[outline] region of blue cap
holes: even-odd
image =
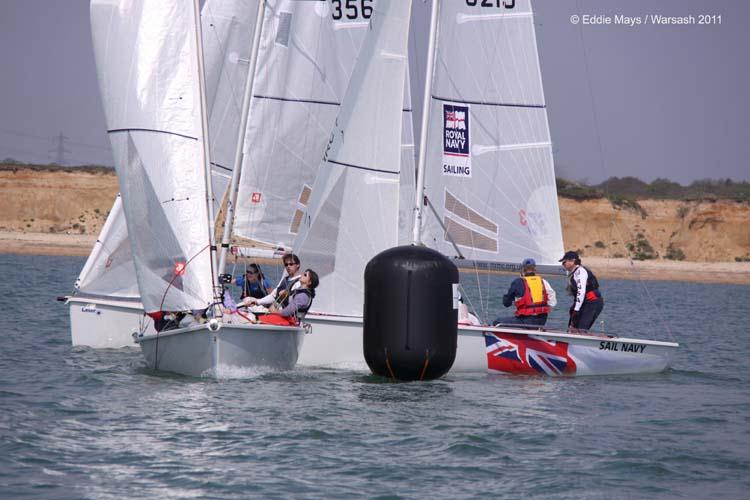
[[[527,258],[526,260],[525,258],[521,264],[522,267],[527,267],[536,266],[536,263],[534,259],[532,258]]]

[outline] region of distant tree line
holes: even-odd
[[[54,163],[46,164],[41,164],[27,163],[10,158],[6,158],[0,162],[0,171],[15,171],[24,169],[28,170],[47,171],[79,172],[107,174],[114,173],[114,168],[110,166],[98,165],[85,165],[75,166],[65,165],[65,166]]]
[[[728,179],[709,179],[697,180],[686,186],[663,178],[654,179],[650,184],[634,177],[611,177],[600,184],[592,185],[572,181],[558,177],[556,181],[558,194],[563,197],[579,200],[606,198],[618,203],[625,203],[629,200],[648,199],[662,199],[691,201],[727,199],[737,201],[750,202],[750,182],[743,181],[739,182]]]

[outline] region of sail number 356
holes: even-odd
[[[332,16],[335,21],[344,18],[352,20],[360,18],[367,19],[371,17],[373,11],[372,0],[332,0],[333,11]]]

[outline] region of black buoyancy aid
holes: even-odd
[[[304,294],[309,297],[309,301],[307,305],[303,307],[298,307],[297,312],[297,316],[306,314],[309,310],[312,304],[313,300],[315,296],[314,290],[306,288],[297,288],[290,293],[289,298],[290,300],[295,296],[299,294]]]
[[[292,278],[285,276],[281,281],[276,289],[277,293],[277,301],[281,307],[285,307],[289,304],[289,300],[291,296],[292,292],[292,288],[297,281],[299,280],[300,276]],[[280,300],[278,300],[278,295],[285,291],[286,291],[287,295]]]
[[[542,277],[535,276],[526,276],[522,277],[524,286],[524,292],[523,296],[515,300],[516,312],[516,316],[527,316],[544,314],[548,314],[551,309],[548,304],[548,295]]]
[[[599,285],[597,278],[589,268],[581,265],[581,266],[588,274],[585,293],[585,300],[594,301],[602,295],[598,291]],[[577,285],[574,277],[574,273],[571,273],[570,278],[570,285],[573,296],[577,295]]]

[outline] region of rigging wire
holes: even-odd
[[[583,56],[583,62],[586,86],[591,104],[591,111],[599,157],[599,165],[603,178],[607,178],[606,168],[601,135],[599,132],[599,126],[598,117],[596,111],[596,105],[591,84],[591,76],[588,61],[588,54],[583,34],[583,23],[579,23],[578,27],[579,35]],[[657,311],[658,318],[663,325],[672,341],[677,341],[668,322],[664,316],[663,312],[649,291],[644,279],[636,268],[634,263],[632,251],[626,246],[625,249],[627,253],[631,271],[634,273],[641,288],[651,303],[652,308]],[[620,240],[624,242],[625,240],[619,226],[616,221],[614,212],[610,218],[610,230],[614,230]],[[604,192],[605,198],[609,200],[608,182],[604,184]],[[581,7],[580,0],[576,0],[576,5],[579,12],[583,12]]]

